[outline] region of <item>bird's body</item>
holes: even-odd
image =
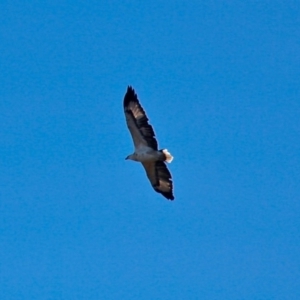
[[[142,147],[135,150],[135,152],[127,157],[127,159],[133,160],[139,162],[149,162],[162,161],[166,161],[166,156],[164,152],[162,152],[166,150],[161,150],[157,151],[150,148],[146,146],[147,147]]]
[[[170,200],[174,200],[173,191],[173,184],[171,175],[164,162],[170,162],[173,160],[173,156],[169,153],[167,149],[158,150],[158,146],[152,126],[148,123],[148,119],[132,87],[128,87],[127,91],[124,98],[124,109],[127,125],[132,136],[135,148],[134,153],[126,157],[126,158],[134,161],[141,162],[145,169],[147,175],[154,189],[165,197]]]

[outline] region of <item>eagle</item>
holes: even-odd
[[[173,160],[173,156],[169,153],[167,149],[158,150],[158,145],[153,128],[148,122],[147,116],[138,99],[137,95],[132,87],[128,86],[123,103],[125,116],[127,125],[132,137],[135,149],[133,154],[127,156],[125,159],[141,162],[146,172],[148,178],[155,191],[162,194],[167,200],[174,200],[172,176],[167,167],[165,162],[169,163]]]

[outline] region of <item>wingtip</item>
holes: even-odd
[[[133,87],[130,85],[128,85],[127,90],[127,92],[135,92]]]
[[[129,103],[131,101],[137,101],[137,94],[136,94],[134,89],[133,87],[129,85],[127,88],[127,91],[124,97],[124,102],[123,100],[124,106],[125,108]]]
[[[173,194],[173,188],[168,192],[164,192],[160,190],[156,189],[154,189],[168,200],[172,201],[176,199],[175,198]]]
[[[174,198],[173,194],[169,193],[167,194],[163,194],[163,195],[166,199],[171,201],[175,200],[175,196]]]

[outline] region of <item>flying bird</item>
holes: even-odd
[[[158,150],[158,145],[153,128],[148,122],[148,119],[144,110],[138,100],[137,95],[132,87],[128,86],[124,99],[123,105],[127,124],[133,140],[135,150],[134,153],[126,157],[126,159],[141,162],[146,172],[147,176],[155,191],[162,194],[166,198],[174,201],[172,177],[165,163],[166,162],[171,163],[173,156],[169,153],[167,149]]]

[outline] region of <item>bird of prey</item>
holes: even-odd
[[[126,157],[126,159],[141,162],[146,172],[147,176],[155,191],[162,194],[166,198],[174,201],[172,177],[165,163],[166,162],[170,163],[173,159],[173,156],[169,153],[167,149],[158,150],[158,145],[153,128],[148,122],[148,119],[145,112],[140,103],[134,90],[131,86],[128,86],[124,99],[123,105],[127,124],[133,140],[135,150],[134,153]]]

